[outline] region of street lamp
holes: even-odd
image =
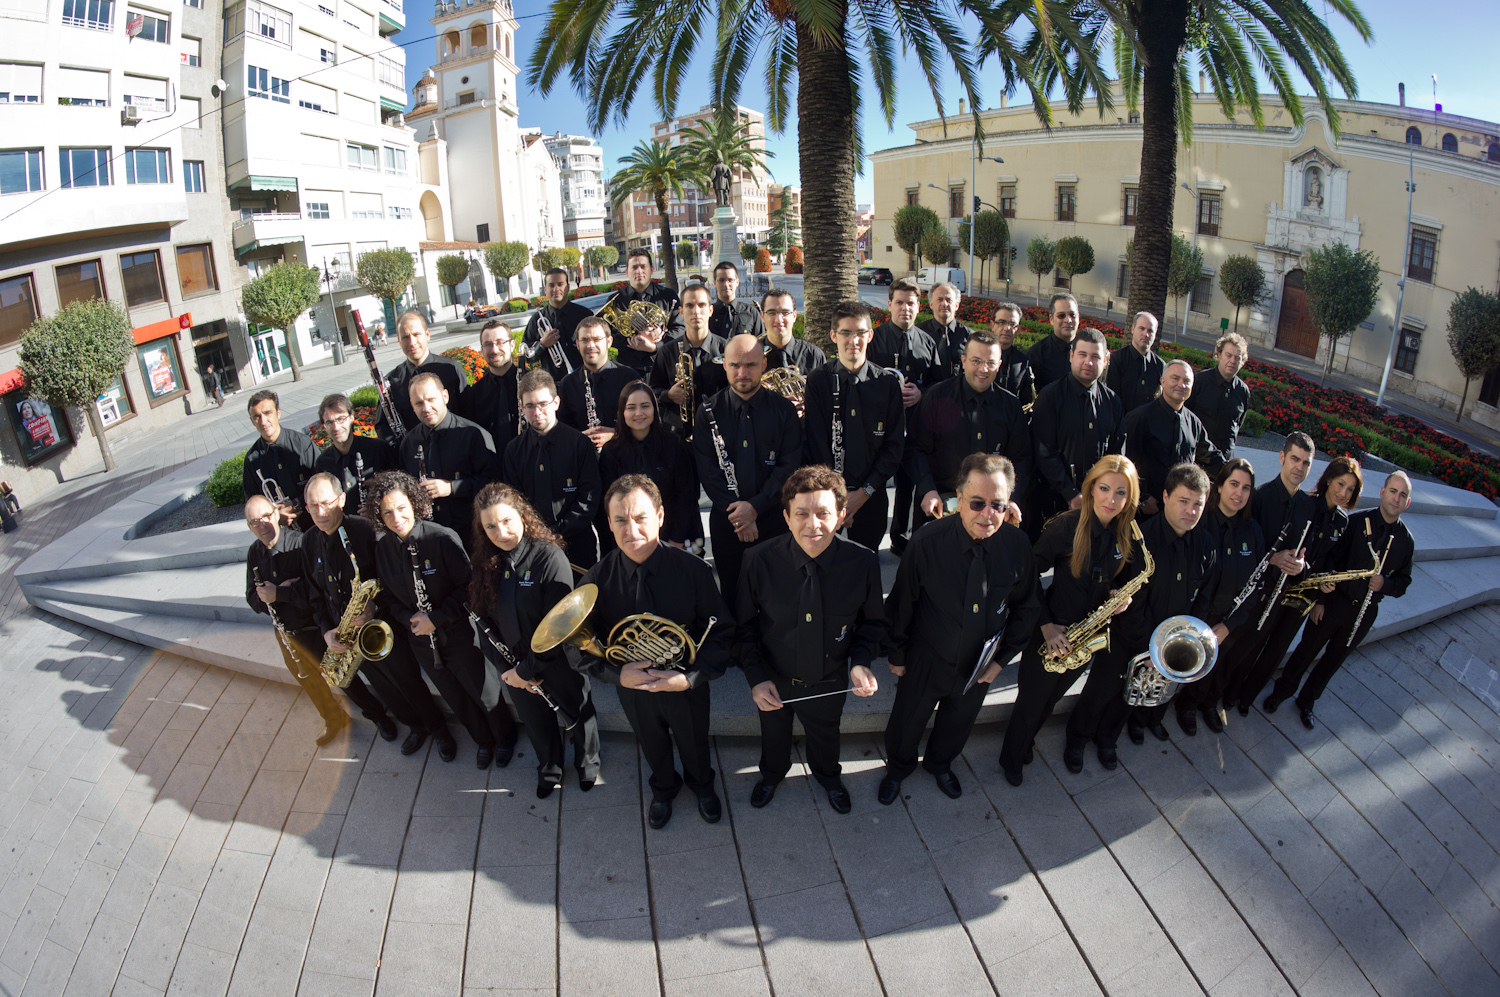
[[[1181,187],[1193,196],[1193,239],[1192,246],[1196,252],[1198,241],[1198,221],[1199,205],[1197,188],[1198,184],[1196,176],[1191,188],[1186,182],[1180,183]],[[1193,292],[1196,282],[1194,288],[1190,289],[1186,297],[1186,306],[1184,311],[1180,336],[1185,336],[1193,298]]]
[[[1401,332],[1401,324],[1408,260],[1411,242],[1412,212],[1413,195],[1416,189],[1414,181],[1414,145],[1409,143],[1409,175],[1406,187],[1408,194],[1408,213],[1403,246],[1399,264],[1398,297],[1393,325],[1391,342],[1384,365],[1380,386],[1376,401],[1377,406],[1383,407],[1386,392]]]
[[[330,311],[330,318],[333,325],[332,352],[334,365],[342,365],[345,360],[342,341],[342,334],[338,326],[333,285],[342,276],[340,272],[341,268],[339,260],[335,258],[330,262],[326,255],[323,259],[322,278],[328,287]]]

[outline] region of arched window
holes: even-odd
[[[1422,145],[1422,139],[1421,132],[1415,127],[1409,127],[1406,132],[1406,143],[1419,146]]]
[[[477,24],[470,27],[470,38],[469,43],[472,48],[481,48],[485,46],[487,42],[487,36],[486,27],[482,24]]]
[[[1442,150],[1446,152],[1458,152],[1458,142],[1455,136],[1451,133],[1446,133],[1442,139]]]
[[[1500,143],[1491,143],[1488,148],[1487,153],[1488,160],[1493,163],[1500,163]]]

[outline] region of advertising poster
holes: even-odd
[[[63,413],[42,400],[27,397],[20,391],[5,396],[5,407],[19,444],[22,456],[27,466],[32,466],[73,445],[71,430]]]

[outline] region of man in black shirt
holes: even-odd
[[[1155,398],[1159,389],[1165,365],[1164,360],[1152,349],[1157,336],[1158,320],[1151,312],[1141,311],[1133,319],[1127,344],[1111,354],[1105,381],[1106,385],[1120,397],[1125,412],[1129,413]]]
[[[593,314],[587,307],[569,300],[570,284],[569,272],[561,267],[548,270],[543,281],[548,303],[536,311],[526,326],[522,341],[526,357],[538,359],[542,367],[558,382],[582,363],[574,339],[575,329],[582,319]]]
[[[834,326],[831,335],[838,349],[838,358],[819,368],[808,378],[803,459],[806,464],[830,467],[844,480],[847,499],[838,502],[849,540],[876,551],[886,530],[887,482],[900,467],[905,443],[905,411],[898,377],[867,361],[867,345],[871,336],[870,310],[857,300],[837,304],[832,315]]]
[[[713,269],[713,282],[717,293],[709,323],[710,332],[726,341],[736,335],[747,334],[758,337],[765,333],[759,310],[753,301],[736,298],[739,281],[738,267],[730,261],[721,261]]]
[[[891,319],[875,329],[868,351],[868,360],[877,366],[900,372],[902,379],[903,402],[909,416],[926,389],[948,377],[947,368],[940,359],[937,345],[930,335],[914,326],[919,307],[919,292],[915,285],[905,280],[896,280],[887,289]],[[897,471],[890,532],[892,552],[898,556],[904,551],[910,531],[914,500],[914,485],[904,468]]]
[[[275,503],[280,521],[284,526],[298,521],[303,487],[314,472],[319,450],[308,435],[298,430],[282,427],[278,396],[274,391],[264,390],[252,394],[247,405],[250,418],[260,437],[245,453],[241,483],[245,496],[264,495]]]
[[[480,347],[486,366],[480,377],[462,393],[454,407],[457,414],[482,428],[489,434],[496,453],[500,455],[520,430],[518,383],[521,371],[513,362],[514,342],[510,330],[497,321],[491,319],[480,331]]]
[[[972,330],[956,318],[962,295],[957,286],[949,281],[935,285],[929,292],[928,303],[933,317],[917,327],[932,337],[945,372],[943,378],[962,376],[963,351]]]
[[[1016,333],[1021,327],[1023,312],[1020,305],[1010,302],[1002,302],[996,306],[989,327],[990,331],[1001,347],[1000,367],[995,379],[995,384],[1017,396],[1024,406],[1034,403],[1037,393],[1035,380],[1027,355],[1013,344]]]
[[[622,619],[640,613],[654,614],[679,624],[698,645],[693,661],[663,667],[642,659],[620,665],[585,651],[578,667],[592,678],[618,685],[620,703],[637,737],[651,773],[652,800],[647,821],[654,830],[665,826],[672,814],[672,803],[684,782],[696,794],[700,816],[710,824],[719,821],[723,808],[716,792],[709,739],[710,680],[720,677],[727,668],[734,621],[705,561],[659,540],[663,513],[659,490],[647,476],[625,475],[612,484],[606,496],[610,527],[618,546],[579,581],[598,586],[598,597],[588,618],[595,633],[607,636]],[[673,760],[674,743],[684,771],[679,776]]]
[[[486,484],[499,477],[499,464],[489,434],[480,426],[448,411],[449,395],[436,375],[423,372],[410,381],[410,400],[419,422],[403,439],[400,451],[404,471],[417,478],[432,503],[434,521],[452,530],[466,543],[472,543],[473,496]]]
[[[1028,352],[1028,358],[1035,380],[1036,388],[1039,392],[1049,385],[1066,377],[1070,370],[1070,348],[1079,329],[1079,314],[1077,302],[1073,295],[1064,292],[1053,295],[1049,303],[1049,320],[1053,328],[1053,334],[1037,342]]]
[[[1215,347],[1216,366],[1199,372],[1187,405],[1200,419],[1211,443],[1226,459],[1233,455],[1236,438],[1249,406],[1252,389],[1236,375],[1248,356],[1248,345],[1244,337],[1230,332],[1219,339]]]
[[[1136,465],[1141,481],[1142,502],[1138,513],[1142,519],[1160,512],[1159,496],[1164,490],[1167,472],[1178,463],[1197,461],[1211,470],[1216,470],[1223,462],[1207,439],[1202,424],[1185,404],[1193,389],[1193,370],[1185,360],[1175,360],[1166,366],[1160,381],[1160,397],[1126,413],[1124,425],[1126,440],[1125,454]]]
[[[681,290],[680,313],[684,323],[682,339],[665,341],[658,349],[648,382],[660,401],[662,422],[682,439],[690,439],[695,426],[684,418],[684,411],[695,410],[699,402],[728,386],[723,366],[724,348],[728,340],[710,332],[710,317],[713,308],[708,288],[700,283],[691,283]],[[684,355],[689,359],[693,371],[692,388],[678,384],[678,364]]]
[[[992,454],[970,454],[960,468],[958,513],[925,525],[914,536],[902,559],[886,608],[891,629],[889,669],[900,678],[885,735],[887,768],[878,790],[879,802],[888,805],[898,797],[901,781],[916,770],[919,743],[928,720],[937,711],[922,763],[945,795],[957,799],[963,790],[950,765],[964,746],[993,679],[1030,638],[1039,612],[1037,577],[1030,543],[1020,530],[1005,523],[1014,473],[1007,458]],[[982,651],[998,636],[993,654],[981,662]]]
[[[999,364],[1000,346],[987,331],[973,333],[964,347],[962,375],[941,382],[927,392],[912,421],[906,464],[919,496],[917,527],[943,514],[945,496],[956,484],[964,458],[973,453],[999,454],[1009,459],[1013,477],[1011,494],[1024,494],[1030,483],[1032,446],[1031,435],[1020,401],[1013,395],[992,385]]]
[[[1118,398],[1102,381],[1109,360],[1104,337],[1098,330],[1087,328],[1078,330],[1069,352],[1070,374],[1039,391],[1031,419],[1036,447],[1037,478],[1041,485],[1036,511],[1043,515],[1059,509],[1075,509],[1081,505],[1079,487],[1093,465],[1106,454],[1124,452],[1124,413]]]
[[[411,380],[420,373],[434,373],[450,396],[450,403],[458,407],[461,394],[467,387],[467,377],[457,360],[429,352],[431,335],[424,317],[418,311],[407,311],[401,315],[396,324],[398,342],[406,359],[385,375],[392,403],[401,419],[403,431],[411,431],[417,424],[417,417],[411,405],[409,388]],[[399,443],[382,410],[376,425],[377,435],[394,444]]]
[[[1343,562],[1336,570],[1359,570],[1378,565],[1379,572],[1366,580],[1353,580],[1340,583],[1333,592],[1322,596],[1310,611],[1302,639],[1287,661],[1266,702],[1268,712],[1295,694],[1302,724],[1309,730],[1314,728],[1313,706],[1351,651],[1361,643],[1374,624],[1383,598],[1402,598],[1411,584],[1414,537],[1400,518],[1411,502],[1411,481],[1404,471],[1397,470],[1388,476],[1380,494],[1380,506],[1352,515],[1346,533]],[[1313,670],[1299,692],[1298,687],[1310,666]],[[1312,661],[1321,649],[1322,655],[1315,667]],[[1370,561],[1370,549],[1375,551],[1379,559]]]
[[[628,286],[606,301],[604,308],[613,308],[623,314],[633,301],[643,300],[659,306],[667,316],[666,326],[652,326],[637,332],[631,329],[615,328],[613,341],[619,363],[635,370],[642,380],[648,376],[656,349],[666,338],[681,338],[682,321],[678,311],[677,293],[663,284],[652,282],[653,260],[649,249],[639,248],[629,251],[627,266]]]
[[[398,469],[400,462],[397,450],[380,438],[357,435],[353,432],[353,405],[346,395],[336,393],[326,396],[320,404],[319,417],[331,443],[315,460],[315,471],[328,472],[343,483],[345,493],[355,508],[362,504],[361,484],[376,472]]]
[[[847,690],[866,698],[878,690],[870,664],[880,653],[885,629],[879,561],[873,551],[836,537],[847,494],[843,478],[825,466],[804,466],[792,474],[782,492],[783,514],[791,531],[750,551],[745,558],[736,614],[738,625],[734,651],[758,707],[762,739],[761,777],[749,800],[756,809],[767,805],[790,768],[794,717],[801,720],[807,739],[807,763],[837,813],[850,813],[851,801],[840,777],[839,728]]]
[[[249,528],[256,538],[246,553],[246,602],[254,612],[270,615],[277,630],[277,643],[287,668],[324,720],[324,726],[316,744],[328,744],[351,720],[333,694],[319,666],[321,655],[316,652],[322,645],[304,583],[301,556],[302,534],[294,529],[281,527],[274,507],[261,495],[250,495],[243,511]]]
[[[522,410],[529,428],[508,445],[503,460],[503,480],[524,493],[545,523],[563,538],[570,562],[584,568],[593,565],[599,554],[592,524],[598,508],[601,484],[597,454],[591,442],[580,432],[558,422],[556,386],[544,370],[529,371],[521,380]]]
[[[744,550],[787,530],[784,520],[777,515],[781,490],[791,473],[802,463],[803,439],[802,425],[790,400],[761,388],[766,359],[757,339],[740,335],[726,344],[724,368],[730,385],[702,404],[695,418],[693,447],[700,480],[712,504],[709,521],[713,558],[726,601],[734,600]]]
[[[626,385],[644,377],[637,370],[609,359],[609,327],[601,318],[591,316],[579,321],[575,335],[582,364],[558,384],[559,404],[558,418],[564,424],[583,433],[598,450],[614,435],[620,392]]]
[[[796,319],[795,298],[785,289],[773,288],[762,295],[761,316],[765,331],[763,347],[766,351],[768,370],[791,365],[807,375],[827,360],[819,347],[805,339],[795,337],[793,330]]]

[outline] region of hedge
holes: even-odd
[[[233,505],[242,505],[246,500],[243,487],[244,459],[247,451],[243,450],[218,464],[210,475],[205,484],[204,492],[214,506],[221,508]]]

